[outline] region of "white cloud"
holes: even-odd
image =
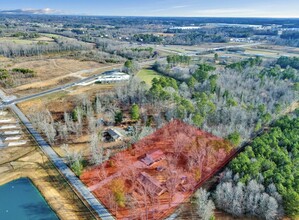
[[[48,8],[40,9],[36,9],[28,8],[26,9],[20,9],[8,10],[4,10],[0,11],[0,13],[11,14],[62,14],[62,11],[57,10]]]
[[[189,6],[190,5],[176,5],[178,6],[173,6],[172,9],[174,9],[185,8]]]

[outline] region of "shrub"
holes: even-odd
[[[120,179],[114,179],[111,184],[110,188],[114,196],[115,202],[121,207],[125,207],[125,187],[124,180]]]

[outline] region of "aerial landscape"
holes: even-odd
[[[154,220],[196,219],[211,220],[299,219],[299,2],[293,0],[254,1],[247,2],[231,0],[220,2],[216,0],[204,1],[154,0],[150,2],[142,2],[135,0],[89,1],[57,1],[11,0],[0,4],[0,220],[89,220],[93,219]]]

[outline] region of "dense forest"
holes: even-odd
[[[279,65],[283,68],[289,67],[288,66],[298,70],[299,68],[299,57],[281,57],[277,60],[277,64]]]
[[[284,214],[291,216],[297,216],[299,213],[299,172],[298,168],[299,158],[299,118],[297,109],[297,114],[290,116],[285,116],[271,124],[269,131],[254,139],[244,152],[231,162],[215,192],[215,199],[217,207],[237,216],[254,216],[266,219],[276,219]]]
[[[175,103],[173,109],[166,110],[168,115],[171,112],[177,117],[194,124],[223,137],[227,136],[235,131],[239,132],[243,138],[248,138],[253,131],[257,131],[264,125],[268,123],[285,107],[296,100],[297,88],[294,83],[298,82],[298,74],[297,70],[291,68],[283,69],[273,66],[268,68],[263,66],[261,58],[252,58],[235,63],[227,65],[225,69],[218,69],[208,64],[189,64],[189,60],[175,58],[172,56],[167,59],[168,62],[157,62],[154,66],[155,70],[170,78],[166,79],[154,80],[150,90],[150,94],[157,99],[164,100],[171,103]]]

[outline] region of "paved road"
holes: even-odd
[[[239,48],[248,47],[260,45],[262,43],[252,43],[250,44],[234,45],[220,47],[210,48],[205,49],[205,51],[215,51],[227,49],[234,48]]]
[[[9,100],[9,98],[5,96],[2,97],[3,103],[0,104],[0,108],[7,107],[12,104],[16,104],[22,102],[32,99],[37,98],[43,96],[61,91],[75,86],[78,86],[78,84],[84,83],[95,80],[96,78],[102,74],[103,73],[100,73],[80,80],[72,83],[66,84],[62,86],[57,87],[52,89],[46,90],[39,93],[26,96]],[[152,60],[145,61],[139,64],[142,66],[153,64],[156,60],[154,59],[150,59]],[[162,60],[166,58],[161,58],[158,60]]]
[[[250,47],[259,45],[262,43],[251,43],[251,44],[233,45],[226,46],[220,47],[203,48],[200,50],[199,50],[192,52],[179,52],[172,50],[168,47],[167,46],[163,47],[155,48],[158,50],[170,53],[181,55],[191,56],[195,56],[199,53],[204,52],[213,52],[221,50],[223,50],[231,48],[235,48]]]
[[[42,137],[33,127],[31,123],[28,119],[20,110],[17,106],[13,104],[14,105],[10,105],[11,109],[15,112],[31,134],[37,142],[43,151],[52,161],[57,168],[66,178],[69,182],[76,190],[87,202],[97,213],[101,219],[107,220],[114,219],[107,209],[99,202],[83,183],[75,175],[68,167],[64,162],[55,152],[52,148]]]
[[[221,50],[229,49],[230,48],[239,48],[255,46],[262,44],[263,43],[245,43],[247,44],[237,45],[229,45],[220,47],[216,47],[206,48],[197,49],[197,51],[191,52],[192,51],[186,52],[180,52],[173,50],[173,47],[168,47],[173,45],[167,45],[155,47],[156,50],[159,51],[175,54],[181,55],[192,56],[196,56],[198,53],[203,52],[213,52]],[[150,47],[150,44],[147,44],[145,45]]]
[[[4,102],[0,107],[3,107],[12,104],[16,104],[25,101],[35,98],[40,97],[46,95],[64,90],[72,87],[76,86],[81,83],[85,83],[89,81],[95,80],[98,76],[102,74],[103,73],[101,73],[83,79],[72,83],[66,84],[62,86],[44,91],[40,92],[41,93],[34,94],[19,98],[13,99],[14,100],[4,101]],[[7,97],[6,99],[3,100],[7,100]]]
[[[69,182],[76,190],[94,210],[100,217],[101,219],[106,220],[114,220],[113,216],[109,212],[94,196],[88,189],[81,181],[80,179],[75,176],[75,175],[59,156],[56,153],[52,148],[42,137],[33,127],[33,126],[29,120],[21,111],[15,104],[10,104],[9,106],[15,113],[26,127],[31,134],[39,145],[42,150],[51,160],[56,167],[60,172]],[[5,94],[0,90],[0,97],[2,100],[6,98]]]

